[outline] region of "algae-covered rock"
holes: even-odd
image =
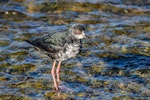
[[[132,72],[140,77],[146,78],[150,77],[150,69],[148,68],[143,69],[135,70],[136,71]]]
[[[22,64],[18,65],[13,65],[9,67],[13,70],[10,70],[10,73],[18,74],[21,73],[19,74],[31,71],[34,71],[36,68],[36,66],[32,64]]]
[[[89,80],[84,77],[78,76],[77,77],[76,75],[75,80],[80,83],[85,83],[89,81]]]
[[[27,97],[19,96],[15,95],[7,94],[2,95],[4,94],[0,94],[0,100],[31,100]]]
[[[20,60],[18,61],[24,60],[28,53],[27,51],[17,51],[13,52],[4,54],[1,55],[5,58],[7,58],[11,60]],[[14,46],[14,48],[15,48],[15,47]]]
[[[10,79],[4,76],[0,76],[0,80],[1,82],[5,82]]]
[[[133,82],[134,83],[130,83],[127,85],[127,89],[130,91],[128,92],[136,92],[137,93],[141,91],[141,87],[143,87],[141,85]]]
[[[10,44],[10,41],[2,40],[0,40],[0,48],[2,45],[2,47],[6,46]]]
[[[79,93],[78,92],[77,96],[82,97],[86,96],[86,93],[81,93],[83,92]]]
[[[65,100],[70,99],[70,96],[68,94],[59,92],[46,92],[45,95],[45,97],[56,100]]]
[[[52,83],[48,83],[46,82],[45,84],[44,80],[40,80],[42,81],[39,81],[32,83],[32,87],[35,89],[37,89],[46,90],[50,88],[50,86],[48,86]]]
[[[0,55],[0,61],[4,61],[5,59],[6,58]]]
[[[92,79],[90,82],[90,84],[92,85],[92,89],[93,88],[105,87],[105,85],[104,81],[95,79]]]
[[[101,74],[103,70],[105,70],[106,67],[105,66],[103,62],[102,62],[98,64],[94,64],[91,66],[91,70],[92,74],[99,74],[100,75]]]

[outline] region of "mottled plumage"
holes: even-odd
[[[80,53],[82,46],[82,44],[81,39],[85,38],[85,33],[84,35],[85,27],[82,25],[75,24],[77,25],[73,25],[68,32],[60,32],[47,35],[43,37],[32,40],[25,40],[29,43],[39,48],[43,51],[50,57],[54,60],[53,66],[51,71],[53,76],[54,84],[57,91],[58,89],[57,83],[58,82],[59,84],[59,73],[61,62],[70,58],[75,57]],[[56,61],[59,61],[58,66],[56,70],[57,77],[57,82],[56,81],[55,76],[55,71]]]
[[[58,32],[60,33],[56,33],[50,34],[41,38],[38,38],[34,40],[26,40],[26,41],[35,46],[39,48],[43,51],[50,57],[53,59],[59,60],[63,60],[62,61],[72,57],[74,57],[80,52],[82,45],[82,43],[80,39],[77,39],[73,37],[73,36],[68,33],[70,32]]]

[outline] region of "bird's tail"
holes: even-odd
[[[30,44],[35,45],[31,40],[25,40],[26,42]]]

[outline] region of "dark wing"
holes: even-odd
[[[56,33],[50,34],[41,38],[39,38],[32,40],[26,40],[27,42],[41,49],[42,50],[43,50],[50,53],[55,53],[61,50],[62,50],[68,36],[68,33],[66,32],[58,32],[60,33]]]

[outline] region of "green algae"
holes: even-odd
[[[62,13],[63,11],[70,10],[68,11],[83,12],[81,13],[85,12],[89,12],[94,10],[97,9],[101,12],[113,13],[118,14],[124,14],[128,15],[127,14],[131,16],[136,15],[140,15],[147,14],[149,13],[145,11],[145,12],[141,10],[135,8],[135,9],[133,8],[129,9],[125,9],[121,7],[115,6],[109,4],[93,3],[80,3],[76,2],[72,3],[73,2],[58,1],[60,2],[52,3],[47,3],[49,2],[42,3],[39,5],[37,5],[33,2],[28,2],[28,11],[31,12],[35,12],[42,11],[46,12],[47,11],[51,11],[51,12],[53,11],[58,13]],[[65,5],[65,6],[62,5],[66,4]],[[38,8],[36,7],[38,6]]]
[[[57,93],[53,91],[51,92],[46,92],[45,95],[47,97],[54,98],[54,97],[56,94]]]
[[[0,76],[0,80],[1,82],[5,82],[10,79],[4,76]]]
[[[25,51],[20,51],[16,52],[13,52],[9,54],[10,56],[19,55],[17,56],[25,55],[29,54]]]
[[[59,93],[55,92],[46,92],[45,94],[45,98],[46,97],[50,99],[59,100],[71,99],[69,95],[65,93],[57,92]]]
[[[2,95],[4,94],[0,94],[0,100],[31,100],[27,97],[19,96],[15,95],[7,94]]]
[[[11,70],[12,68],[11,73],[16,74],[18,74],[21,73],[19,74],[24,73],[30,71],[34,71],[36,68],[36,66],[32,64],[22,64],[18,65],[14,65],[10,66]]]
[[[5,12],[0,12],[0,15],[3,16],[1,17],[10,21],[17,21],[15,22],[19,21],[22,21],[24,17],[25,18],[30,18],[28,16],[21,12],[12,10],[9,10]]]
[[[0,45],[1,47],[6,46],[7,46],[11,43],[10,42],[5,40],[4,42],[4,40],[0,40]]]
[[[126,100],[145,100],[147,98],[145,97],[140,97],[128,96],[116,96],[118,97],[113,97],[112,100],[123,100],[121,99]]]
[[[9,86],[12,88],[20,88],[22,92],[28,92],[23,89],[32,88],[36,90],[45,90],[49,89],[49,83],[45,83],[45,82],[41,80],[39,81],[35,81],[31,79],[29,80],[23,81],[25,80],[18,82],[15,83]]]
[[[41,80],[42,81],[38,81],[33,84],[32,83],[32,88],[33,86],[35,90],[36,89],[46,90],[50,88],[49,85],[51,83],[47,83],[46,81],[46,83]]]
[[[2,56],[0,56],[0,61],[4,61],[6,58]]]
[[[16,52],[2,54],[3,58],[12,59],[16,59],[20,61],[20,60],[24,60],[26,56],[28,53],[29,52],[22,50],[24,51],[14,51]]]
[[[141,91],[141,87],[143,87],[141,85],[134,82],[131,83],[130,82],[127,86],[127,90],[130,92],[134,92],[137,93]]]
[[[86,83],[90,80],[87,80],[85,77],[77,76],[76,75],[75,80],[77,82],[82,83]]]
[[[94,64],[88,69],[87,69],[90,73],[92,75],[99,75],[103,74],[104,70],[106,70],[106,65],[105,67],[104,62],[100,62],[99,64]]]
[[[21,64],[15,65],[8,63],[4,63],[0,64],[1,73],[2,72],[6,72],[14,74],[22,74],[30,71],[34,71],[36,68],[37,67],[33,64]]]
[[[10,85],[11,88],[21,88],[22,89],[31,88],[32,84],[32,82],[27,82],[29,81],[25,82],[27,81],[23,81]]]
[[[146,68],[142,69],[138,69],[133,71],[132,74],[137,75],[140,77],[146,78],[150,77],[150,69],[149,68]]]
[[[90,86],[93,88],[101,88],[105,87],[105,81],[101,80],[94,79],[90,81]]]
[[[77,96],[82,97],[86,96],[86,93],[78,93]]]

